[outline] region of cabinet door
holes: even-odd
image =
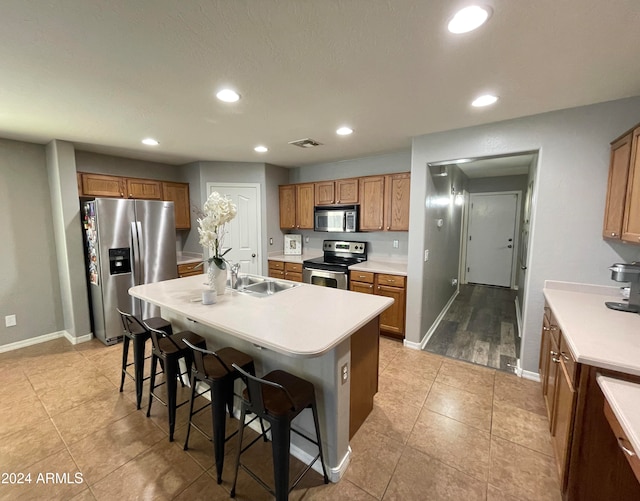
[[[408,231],[409,227],[410,187],[410,173],[400,173],[386,176],[385,183],[385,205],[386,209],[385,218],[385,229],[391,231]]]
[[[539,362],[539,373],[541,381],[542,391],[543,396],[547,410],[547,413],[549,421],[549,427],[551,424],[551,406],[548,400],[548,386],[549,370],[551,361],[551,357],[550,353],[551,349],[550,325],[546,317],[544,317],[541,338]]]
[[[162,200],[161,183],[157,181],[146,179],[140,179],[126,178],[126,193],[128,198],[135,199],[158,200]]]
[[[82,173],[82,191],[84,196],[97,197],[124,197],[124,183],[123,179],[119,177],[95,174]]]
[[[379,231],[383,230],[384,218],[384,176],[370,176],[361,178],[360,179],[359,189],[360,193],[360,231]]]
[[[374,285],[371,283],[367,283],[354,281],[350,281],[350,290],[352,291],[369,294],[374,294]]]
[[[172,201],[174,204],[176,229],[190,229],[191,225],[190,210],[189,187],[188,183],[172,183],[162,182],[162,196],[164,201]]]
[[[353,179],[344,179],[335,181],[336,203],[339,204],[358,204],[359,202],[358,192],[359,180],[355,178]]]
[[[623,227],[622,240],[635,243],[640,243],[640,142],[639,138],[640,134],[640,126],[633,131],[631,151],[631,158],[626,195]]]
[[[628,134],[611,145],[611,152],[604,222],[603,229],[603,237],[608,238],[620,239],[622,231],[626,193],[631,155],[631,150],[632,134]]]
[[[279,187],[279,204],[280,226],[281,229],[293,229],[296,225],[296,185],[283,185]]]
[[[564,362],[562,359],[556,365],[558,372],[556,394],[554,409],[554,422],[552,432],[552,443],[555,454],[561,489],[563,492],[566,484],[568,469],[568,457],[576,400],[576,391],[572,383]]]
[[[313,183],[308,183],[306,184],[300,184],[296,185],[296,229],[314,229],[314,206],[315,192]]]
[[[328,181],[324,182],[314,183],[315,189],[315,205],[330,205],[335,203],[335,195],[334,197],[335,186],[333,181]]]
[[[394,298],[394,303],[380,315],[380,328],[381,330],[400,338],[404,337],[405,298],[405,288],[393,287],[382,285],[377,285],[375,292],[378,295]]]
[[[559,373],[559,365],[560,361],[559,356],[559,348],[551,330],[549,333],[549,360],[547,380],[547,391],[545,395],[545,403],[549,420],[551,433],[553,435],[555,423],[555,411],[556,387],[558,383]]]

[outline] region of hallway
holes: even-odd
[[[520,345],[517,330],[515,303],[517,291],[504,288],[470,284],[460,285],[459,293],[441,322],[427,343],[425,351],[501,370],[506,372],[515,373]]]

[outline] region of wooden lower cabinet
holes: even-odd
[[[201,262],[181,264],[177,266],[178,271],[178,275],[180,278],[194,275],[203,274],[204,272],[204,267]]]
[[[272,278],[284,279],[284,261],[268,260],[268,276]]]
[[[381,333],[393,337],[404,339],[405,327],[405,309],[406,301],[405,278],[404,276],[386,274],[379,274],[367,272],[350,271],[350,290],[363,293],[375,294],[393,298],[395,303],[380,315],[380,327]]]
[[[268,276],[272,278],[283,279],[298,282],[302,282],[302,263],[273,260],[268,260]]]
[[[601,373],[609,376],[640,383],[640,377],[577,363],[551,310],[546,306],[543,322],[540,361],[540,372],[543,394],[548,407],[551,438],[563,501],[640,500],[640,484],[637,480],[609,425],[604,412],[604,396],[596,381],[596,374]]]

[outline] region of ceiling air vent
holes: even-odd
[[[289,144],[303,148],[311,148],[322,145],[322,143],[320,143],[314,140],[309,138],[304,138],[306,139],[303,139],[292,141],[287,144]]]

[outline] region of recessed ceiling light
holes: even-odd
[[[216,94],[216,97],[220,100],[224,102],[229,102],[229,103],[238,101],[240,99],[240,95],[236,92],[230,89],[223,89]]]
[[[261,153],[264,153],[268,151],[268,148],[264,146],[260,145],[254,148],[254,151]]]
[[[160,143],[158,141],[152,138],[146,138],[142,140],[142,143],[149,146],[156,146]]]
[[[458,34],[469,32],[475,30],[487,21],[491,13],[491,9],[487,7],[473,6],[466,7],[457,12],[448,24],[448,29],[451,33]]]
[[[343,126],[336,130],[336,133],[339,135],[349,135],[353,133],[353,129],[349,128],[350,127]]]
[[[498,97],[493,95],[487,94],[488,95],[483,95],[475,99],[471,104],[475,107],[482,107],[490,105],[495,103],[498,99]]]

